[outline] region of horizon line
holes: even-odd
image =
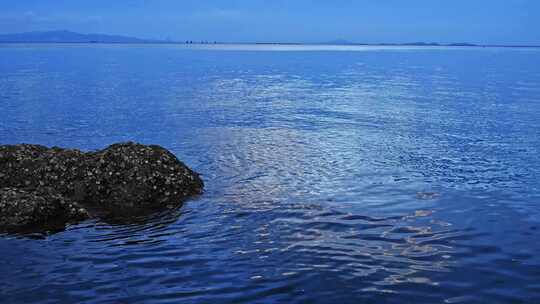
[[[61,40],[42,41],[29,39],[27,40],[10,41],[8,40],[0,41],[1,44],[12,43],[52,43],[69,43],[84,44],[88,43],[115,44],[130,44],[134,43],[143,44],[186,44],[205,45],[222,44],[237,45],[241,44],[264,45],[325,45],[348,46],[396,46],[451,47],[509,47],[536,48],[540,47],[540,43],[517,43],[513,44],[507,43],[481,43],[459,42],[444,43],[440,42],[428,42],[420,40],[412,42],[353,42],[346,39],[335,39],[327,41],[315,42],[302,42],[298,41],[294,42],[266,41],[249,41],[241,42],[237,41],[199,40],[186,39],[188,40],[168,39],[142,38],[134,36],[119,34],[89,33],[83,33],[63,29],[65,30],[33,31],[0,34],[0,36],[8,36],[32,34],[62,33],[60,32],[75,34],[83,36],[91,36],[95,35],[108,36],[111,38],[118,38],[138,40],[133,42],[117,41],[102,41],[98,40],[78,41]]]

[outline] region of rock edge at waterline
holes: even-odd
[[[62,225],[96,216],[132,214],[168,206],[178,205],[188,197],[202,193],[203,183],[198,174],[190,169],[167,150],[157,145],[145,145],[128,142],[111,145],[103,150],[85,153],[78,150],[27,144],[0,146],[0,231],[15,231],[46,227],[52,222]]]

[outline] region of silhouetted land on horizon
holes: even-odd
[[[94,34],[83,34],[65,30],[58,31],[28,32],[22,33],[6,34],[0,35],[0,42],[9,43],[156,43],[162,41],[156,40],[143,39],[125,36],[116,35]]]
[[[8,34],[0,34],[0,43],[99,43],[138,44],[235,44],[247,44],[270,45],[339,45],[362,46],[424,46],[428,47],[445,46],[468,47],[540,47],[540,45],[521,45],[481,44],[476,44],[463,42],[457,43],[448,43],[446,44],[434,42],[387,43],[358,43],[340,39],[320,43],[270,42],[257,42],[249,43],[227,42],[189,40],[183,41],[151,39],[146,39],[119,35],[97,34],[85,34],[64,30],[57,31],[41,31],[20,33]]]

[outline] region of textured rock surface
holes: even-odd
[[[32,145],[22,144],[20,145],[14,145],[0,146],[0,187],[8,187],[38,189],[45,187],[50,187],[60,194],[69,197],[73,195],[75,185],[84,180],[90,164],[85,154],[77,150],[71,150],[56,148],[49,148],[38,145]]]
[[[49,226],[53,226],[57,224],[63,225],[67,222],[87,219],[89,216],[85,209],[80,206],[76,203],[66,199],[49,188],[44,188],[39,190],[35,190],[11,188],[0,188],[0,227],[6,231],[19,230],[33,227],[36,228]]]
[[[192,171],[167,150],[158,146],[146,146],[138,144],[129,143],[113,145],[104,150],[89,155],[89,164],[87,174],[83,191],[86,199],[98,204],[124,208],[129,207],[145,207],[160,206],[173,202],[177,202],[189,196],[202,193],[203,184],[197,173]]]
[[[166,149],[155,145],[149,146],[129,142],[113,145],[103,150],[85,153],[77,150],[63,149],[55,147],[49,148],[43,146],[25,144],[0,146],[0,187],[11,188],[5,194],[6,203],[9,198],[16,202],[19,197],[26,200],[24,204],[16,205],[30,210],[31,198],[36,198],[34,208],[47,205],[47,199],[51,196],[40,196],[40,192],[53,194],[86,208],[102,212],[129,212],[145,209],[162,207],[171,204],[178,204],[187,197],[202,193],[203,183],[198,174],[188,168]],[[34,221],[26,219],[25,223],[38,222],[42,215],[38,212]],[[12,211],[15,205],[7,205]],[[1,212],[0,218],[5,218],[4,212]],[[52,205],[46,208],[54,209]]]

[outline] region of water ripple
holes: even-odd
[[[224,50],[165,46],[19,46],[0,47],[0,106],[0,142],[9,143],[28,142],[79,148],[84,150],[97,149],[117,141],[130,140],[163,145],[201,174],[206,184],[205,194],[179,208],[137,218],[90,221],[68,227],[64,232],[41,235],[2,235],[0,242],[0,298],[7,303],[177,303],[233,302],[238,303],[359,303],[531,303],[540,302],[538,244],[540,186],[540,143],[538,50],[490,49],[341,48],[339,53],[322,46],[303,49],[296,47],[232,46]]]

